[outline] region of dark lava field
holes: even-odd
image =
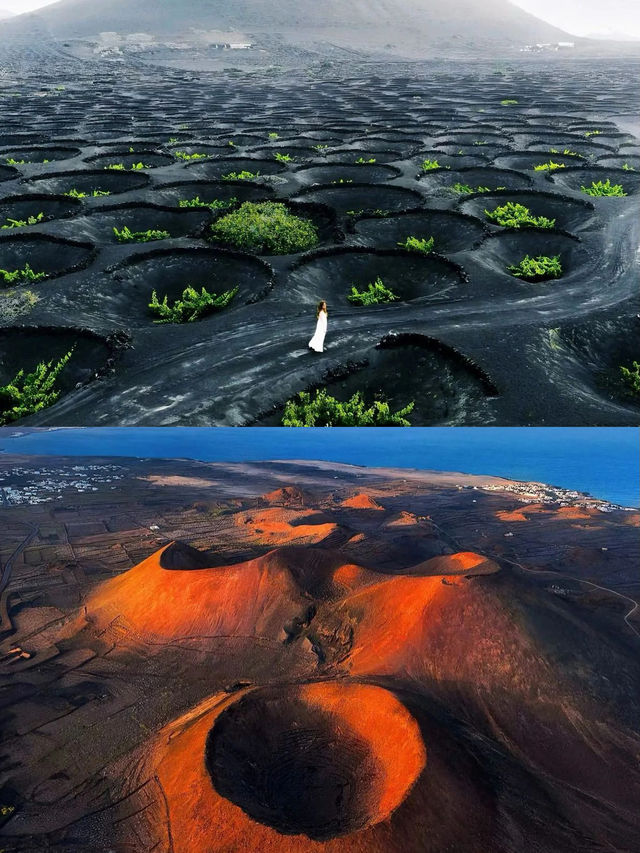
[[[34,224],[0,230],[0,269],[45,273],[38,281],[0,286],[0,383],[73,350],[59,380],[63,393],[54,405],[20,422],[32,425],[279,425],[284,403],[299,391],[323,387],[342,400],[361,390],[367,400],[383,396],[397,409],[414,400],[412,425],[636,425],[640,408],[620,378],[620,368],[638,358],[637,248],[639,227],[640,141],[633,135],[638,96],[636,63],[515,62],[507,68],[438,66],[410,74],[390,63],[368,77],[323,80],[321,74],[202,74],[115,64],[69,72],[53,67],[6,72],[0,80],[0,222],[37,220]],[[304,254],[270,256],[239,251],[212,240],[211,224],[245,201],[276,200],[315,224],[320,244]],[[239,288],[229,307],[194,323],[158,325],[148,309],[152,291],[175,300],[188,285],[217,292]],[[555,220],[552,229],[500,227],[484,213],[508,202],[523,204],[535,215]],[[559,256],[564,273],[556,279],[533,283],[514,277],[507,269],[527,256]],[[363,288],[379,278],[399,296],[397,302],[357,308],[345,298],[353,285]],[[329,325],[324,354],[313,354],[306,347],[315,327],[315,304],[328,301]],[[119,244],[113,228],[156,229],[170,235],[154,242]],[[590,197],[580,187],[607,180],[624,188],[624,197]],[[409,237],[435,240],[429,255],[399,247]],[[196,198],[232,207],[181,207],[179,202]],[[534,168],[551,160],[560,166],[551,172]],[[247,171],[257,178],[227,179]]]

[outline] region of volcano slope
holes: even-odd
[[[640,148],[629,114],[637,111],[634,62],[520,61],[499,72],[482,65],[439,65],[362,66],[362,76],[335,65],[333,74],[212,75],[150,69],[141,62],[65,64],[48,58],[49,71],[16,62],[0,83],[4,115],[0,136],[0,222],[0,270],[34,272],[0,287],[0,386],[24,369],[73,353],[60,375],[57,402],[23,420],[34,425],[280,425],[285,402],[301,391],[324,388],[342,401],[360,390],[368,401],[385,397],[396,410],[414,401],[411,424],[637,425],[640,408],[620,369],[637,361],[638,310],[637,267]],[[252,247],[211,227],[247,202],[276,201],[315,227],[316,247],[280,256],[264,245]],[[173,304],[189,286],[215,293],[236,292],[225,309],[190,322],[159,324],[149,307],[153,291]],[[500,226],[489,215],[503,205],[520,205],[553,224],[551,228]],[[527,256],[557,258],[563,273],[532,282],[512,272]],[[307,348],[320,298],[329,301],[329,331],[325,353],[312,355]],[[379,279],[398,297],[388,304],[354,305],[347,298],[354,285],[361,291]],[[626,195],[593,197],[581,189],[608,182]],[[155,240],[119,242],[113,230],[125,230]],[[411,250],[414,236],[427,251]]]
[[[639,795],[637,706],[640,688],[637,553],[640,515],[586,497],[539,485],[455,474],[367,469],[323,463],[200,464],[178,461],[8,458],[13,504],[0,509],[4,529],[1,613],[3,722],[0,844],[10,851],[273,851],[402,851],[482,853],[631,851],[637,841]]]

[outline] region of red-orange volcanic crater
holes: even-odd
[[[418,725],[403,704],[389,691],[376,686],[351,683],[321,682],[244,691],[232,697],[217,697],[164,729],[149,759],[166,799],[175,853],[202,853],[206,851],[373,851],[382,849],[375,832],[358,833],[383,822],[400,806],[426,765],[426,750]]]

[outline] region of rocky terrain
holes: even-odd
[[[284,403],[299,391],[324,387],[341,401],[361,390],[367,399],[386,398],[396,409],[414,401],[411,424],[636,425],[639,402],[619,370],[637,360],[638,302],[636,259],[640,162],[634,61],[525,60],[503,68],[485,64],[378,65],[316,64],[303,73],[208,73],[150,69],[146,61],[70,61],[34,42],[32,56],[6,63],[0,86],[4,122],[0,131],[0,270],[31,270],[35,277],[0,286],[0,386],[12,380],[19,370],[72,353],[58,380],[58,402],[23,421],[35,425],[280,425]],[[246,202],[272,201],[314,226],[318,241],[312,250],[277,254],[235,246],[212,233],[212,226]],[[193,322],[158,324],[149,307],[153,291],[176,301],[188,286],[217,293],[237,291],[226,309]],[[487,215],[505,204],[517,204],[554,224],[547,228],[501,226]],[[530,282],[509,271],[527,256],[557,257],[562,275]],[[324,354],[312,356],[307,349],[319,298],[329,301],[329,330]],[[357,306],[346,299],[352,286],[364,289],[379,278],[397,297],[391,303]],[[608,181],[623,188],[620,197],[591,197],[581,188]],[[155,233],[151,242],[119,241],[113,229]],[[405,244],[410,236],[432,246],[421,252]]]
[[[564,852],[635,849],[639,800],[637,704],[640,684],[637,555],[639,514],[536,483],[520,484],[496,478],[306,462],[227,464],[180,461],[1,457],[1,476],[29,501],[0,506],[2,571],[0,615],[3,716],[0,773],[0,846],[6,851],[157,851],[199,853],[204,850],[378,851]]]

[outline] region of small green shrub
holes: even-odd
[[[458,194],[464,195],[468,194],[481,193],[485,193],[492,192],[490,188],[481,186],[475,187],[457,182],[451,187],[451,190]]]
[[[316,226],[309,220],[292,214],[284,203],[273,202],[245,202],[239,209],[224,216],[211,226],[212,235],[215,239],[240,249],[269,254],[287,254],[307,250],[316,246],[319,240]]]
[[[378,209],[366,209],[361,209],[355,210],[347,210],[345,213],[350,216],[355,217],[361,216],[365,214],[370,217],[383,218],[390,214],[390,210]]]
[[[398,242],[398,246],[406,250],[418,252],[424,254],[428,254],[432,252],[434,247],[435,239],[433,236],[426,238],[419,238],[412,236],[408,236],[404,242]]]
[[[396,412],[392,412],[388,403],[377,400],[367,407],[361,392],[356,392],[347,402],[341,403],[324,389],[320,389],[313,395],[308,392],[300,392],[296,397],[286,402],[281,425],[288,427],[352,427],[411,426],[407,416],[413,411],[414,401]]]
[[[585,137],[589,138],[595,136],[601,135],[603,131],[595,129],[597,130],[594,130],[585,132]]]
[[[18,269],[11,271],[0,269],[0,279],[4,284],[27,283],[33,283],[38,282],[47,277],[47,272],[35,272],[27,262],[22,269]]]
[[[535,171],[554,171],[558,169],[562,169],[566,167],[564,163],[557,163],[551,160],[550,161],[536,165],[533,167]]]
[[[628,171],[638,171],[633,167],[629,165],[629,164],[625,162],[622,167],[623,170]]]
[[[474,141],[473,144],[475,146],[484,146],[488,144],[488,142],[483,140],[477,140],[479,141]]]
[[[174,151],[173,153],[175,158],[185,161],[190,161],[204,159],[208,156],[206,153],[197,153],[197,152],[190,154],[186,152],[182,151]]]
[[[126,225],[120,230],[114,226],[113,231],[117,242],[122,243],[132,242],[143,243],[170,238],[171,234],[167,231],[150,229],[145,231],[132,232]]]
[[[37,412],[53,404],[59,398],[60,390],[56,388],[58,377],[72,356],[73,348],[57,361],[53,360],[47,363],[41,361],[30,374],[21,369],[9,384],[0,387],[0,425],[4,425]]]
[[[159,324],[193,322],[205,316],[222,310],[228,306],[238,292],[238,286],[219,295],[208,291],[203,287],[200,293],[193,287],[189,286],[183,291],[182,297],[176,300],[171,306],[168,302],[168,295],[160,302],[154,289],[149,306],[151,313],[158,316],[153,322]]]
[[[434,160],[427,158],[422,162],[421,166],[421,170],[424,172],[430,171],[442,168],[447,168],[440,165],[438,160]]]
[[[549,148],[549,153],[554,154],[559,154],[561,153],[565,155],[574,157],[582,159],[585,159],[583,155],[582,155],[577,152],[573,151],[568,148],[566,148],[561,152],[557,149],[553,148]]]
[[[500,101],[501,105],[515,105],[519,103],[519,101],[515,99],[504,99]]]
[[[545,229],[550,229],[554,227],[556,220],[541,216],[534,216],[526,206],[516,203],[508,202],[504,205],[497,206],[493,211],[486,210],[484,211],[487,218],[499,225],[505,227],[518,228],[526,226]]]
[[[365,306],[388,303],[399,300],[399,298],[396,294],[385,286],[381,278],[378,277],[375,282],[368,284],[367,289],[363,291],[359,291],[355,285],[351,287],[351,290],[347,297],[348,300],[352,305]]]
[[[315,150],[319,152],[323,152],[326,151],[329,147],[328,145],[324,144],[317,144],[311,147]]]
[[[276,152],[274,155],[275,161],[283,163],[288,163],[293,162],[293,158],[291,155],[284,153]]]
[[[134,163],[128,168],[122,163],[116,163],[105,166],[105,170],[124,171],[138,171],[146,169],[151,167],[148,165],[141,162]]]
[[[239,172],[230,172],[222,176],[222,180],[249,180],[257,178],[261,175],[259,172],[254,173],[248,170],[243,170]]]
[[[628,390],[635,395],[640,395],[640,362],[634,360],[630,369],[621,365],[620,370],[622,379]]]
[[[559,255],[553,256],[545,256],[531,257],[527,254],[518,264],[507,267],[507,270],[515,277],[531,282],[538,282],[550,279],[556,279],[562,276],[563,270]]]
[[[590,187],[581,186],[582,192],[594,197],[626,197],[627,195],[622,185],[618,184],[612,184],[609,178],[605,182],[599,181],[593,181]]]
[[[187,200],[179,200],[179,208],[208,208],[212,210],[224,210],[232,207],[238,203],[238,199],[234,197],[227,200],[215,199],[210,202],[201,201],[197,195],[195,198]]]
[[[6,163],[11,166],[13,166],[22,165],[27,163],[27,161],[23,159],[19,160],[10,157],[6,159]]]
[[[279,134],[276,132],[271,132],[267,135],[270,140],[274,140],[279,139]]]
[[[10,229],[31,226],[43,221],[44,217],[44,213],[40,212],[37,216],[30,216],[25,220],[19,220],[7,218],[6,223],[0,227],[2,229]]]
[[[77,190],[75,188],[63,193],[63,195],[71,198],[82,199],[89,197],[103,197],[111,195],[110,191],[104,191],[95,189],[89,193]]]
[[[355,160],[356,165],[357,164],[375,164],[377,159],[373,158],[365,159],[364,157],[360,157]]]

